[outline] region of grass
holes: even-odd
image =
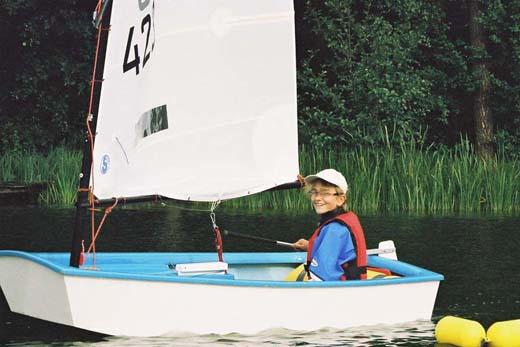
[[[462,140],[459,145],[451,149],[442,149],[425,148],[420,140],[403,141],[397,149],[387,144],[386,148],[366,148],[321,152],[302,149],[300,156],[300,171],[304,176],[326,168],[335,168],[344,174],[349,184],[349,207],[353,210],[366,212],[396,212],[429,213],[437,214],[479,212],[512,213],[520,210],[520,164],[516,161],[507,159],[500,153],[493,159],[485,160],[476,155],[467,140]],[[301,193],[289,192],[268,192],[257,196],[247,197],[224,203],[228,206],[254,208],[298,209],[309,208],[309,202]]]
[[[47,155],[28,153],[11,152],[5,153],[0,156],[0,182],[9,182],[13,181],[26,183],[37,182],[48,182],[47,189],[43,191],[39,198],[40,203],[48,205],[55,205],[70,206],[74,204],[79,181],[78,177],[80,170],[82,156],[80,152],[61,148],[52,149]]]
[[[320,151],[301,148],[299,161],[301,174],[307,175],[329,167],[337,169],[345,175],[350,186],[349,205],[351,209],[365,213],[376,212],[448,213],[459,212],[478,212],[485,211],[501,213],[518,212],[520,205],[520,164],[516,161],[507,159],[500,152],[494,159],[484,160],[476,155],[468,141],[462,141],[456,147],[449,149],[425,148],[420,139],[408,139],[396,147],[390,146],[388,140],[385,148],[361,148],[332,151]],[[39,197],[42,204],[71,206],[75,201],[81,160],[80,152],[57,148],[45,156],[32,154],[6,153],[0,157],[0,181],[21,181],[26,182],[49,181],[48,189]],[[223,202],[222,206],[235,208],[300,210],[309,208],[309,201],[300,191],[292,190],[263,193]],[[388,138],[388,133],[383,135]]]

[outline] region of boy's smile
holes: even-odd
[[[312,204],[317,214],[323,214],[327,212],[331,211],[342,205],[345,201],[345,196],[337,193],[333,187],[323,185],[321,182],[317,182],[312,185],[311,191],[309,192],[311,199]]]

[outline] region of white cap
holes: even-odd
[[[307,183],[311,183],[317,179],[321,179],[338,187],[345,193],[348,191],[348,185],[344,176],[339,172],[333,169],[326,169],[321,171],[314,175],[310,175],[304,178]]]

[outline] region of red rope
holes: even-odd
[[[93,250],[93,254],[95,254],[95,242],[107,217],[112,211],[116,206],[118,203],[118,199],[116,199],[115,203],[111,206],[106,209],[102,219],[99,224],[97,229],[94,235],[93,236],[91,243],[87,251],[87,255],[91,250]]]
[[[99,53],[101,36],[102,29],[102,25],[100,25],[98,29],[97,36],[97,40],[95,56],[94,62],[93,71],[91,82],[91,86],[90,97],[88,113],[89,115],[92,114],[93,103],[94,95],[93,97],[94,93],[95,78],[97,70],[97,65]],[[99,0],[97,5],[96,8],[96,12],[99,12],[100,8],[101,8],[102,0]]]
[[[91,243],[87,251],[88,255],[92,250],[93,258],[93,266],[95,269],[96,261],[96,252],[95,241],[101,230],[101,228],[104,223],[107,216],[117,204],[117,199],[113,206],[106,209],[103,217],[97,229],[95,225],[95,200],[93,192],[94,188],[94,184],[93,165],[91,165],[89,175],[91,179],[91,183],[88,189],[80,189],[80,191],[88,191],[88,199],[90,207],[91,239]],[[95,83],[100,81],[96,80],[97,68],[101,42],[101,35],[103,30],[103,25],[99,25],[97,32],[97,40],[92,76],[90,83],[90,95],[88,111],[86,122],[90,152],[91,162],[94,162],[94,135],[91,127],[95,87]],[[102,6],[103,0],[99,0],[96,6],[96,12],[100,11]],[[80,258],[83,257],[83,250]]]
[[[220,230],[218,226],[214,226],[213,229],[213,230],[215,234],[215,245],[218,256],[219,261],[221,262],[225,261],[223,259],[223,244]]]

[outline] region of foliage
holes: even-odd
[[[493,89],[492,106],[497,126],[496,134],[498,143],[506,150],[507,155],[511,155],[520,159],[520,29],[520,1],[516,0],[512,1],[497,0],[485,2],[486,7],[483,13],[482,22],[487,31],[489,39],[488,46],[490,66],[492,74]]]
[[[94,31],[90,22],[95,1],[69,0],[56,0],[51,3],[37,0],[0,1],[0,42],[2,42],[0,72],[2,79],[0,86],[0,121],[1,127],[0,150],[46,150],[55,145],[64,143],[77,144],[79,131],[84,123],[88,94],[88,85],[94,40]]]
[[[447,38],[448,26],[443,22],[444,16],[441,8],[433,3],[405,0],[390,2],[330,0],[319,4],[308,0],[304,25],[308,30],[304,36],[306,41],[302,42],[307,48],[299,70],[299,81],[301,136],[304,143],[327,147],[336,145],[373,144],[379,139],[377,131],[380,125],[396,125],[411,134],[417,133],[427,126],[435,130],[431,137],[442,141],[441,130],[445,129],[451,109],[448,94],[450,69],[459,69],[463,61]]]
[[[304,143],[323,148],[343,146],[381,144],[377,131],[380,125],[396,126],[409,134],[418,134],[422,129],[429,128],[427,143],[455,145],[461,134],[474,137],[472,97],[480,79],[471,70],[471,64],[478,59],[488,60],[493,79],[492,111],[495,117],[498,141],[509,148],[508,154],[518,156],[520,152],[518,126],[520,122],[519,111],[519,35],[520,1],[480,1],[483,14],[481,19],[486,35],[492,43],[487,51],[478,51],[470,47],[467,9],[465,2],[452,0],[431,2],[409,0],[383,1],[332,0],[317,2],[307,0],[300,26],[298,84],[299,82],[300,137]],[[400,139],[391,142],[398,146]]]
[[[297,41],[299,126],[301,144],[318,149],[365,146],[386,146],[379,133],[380,126],[396,127],[405,138],[389,138],[392,147],[398,148],[401,141],[411,141],[427,128],[426,144],[454,146],[462,135],[473,138],[472,96],[478,85],[478,78],[471,70],[471,63],[484,59],[492,75],[492,93],[490,102],[495,122],[496,141],[508,156],[520,158],[520,0],[478,0],[483,14],[479,19],[485,32],[487,50],[477,50],[471,47],[468,36],[468,15],[465,1],[453,0],[424,1],[406,0],[329,0],[321,1],[295,0]],[[0,1],[0,42],[2,42],[0,72],[2,79],[0,86],[0,151],[46,151],[62,144],[77,149],[83,131],[89,95],[89,82],[94,50],[95,32],[90,22],[97,0],[56,0],[51,3],[35,0]]]

